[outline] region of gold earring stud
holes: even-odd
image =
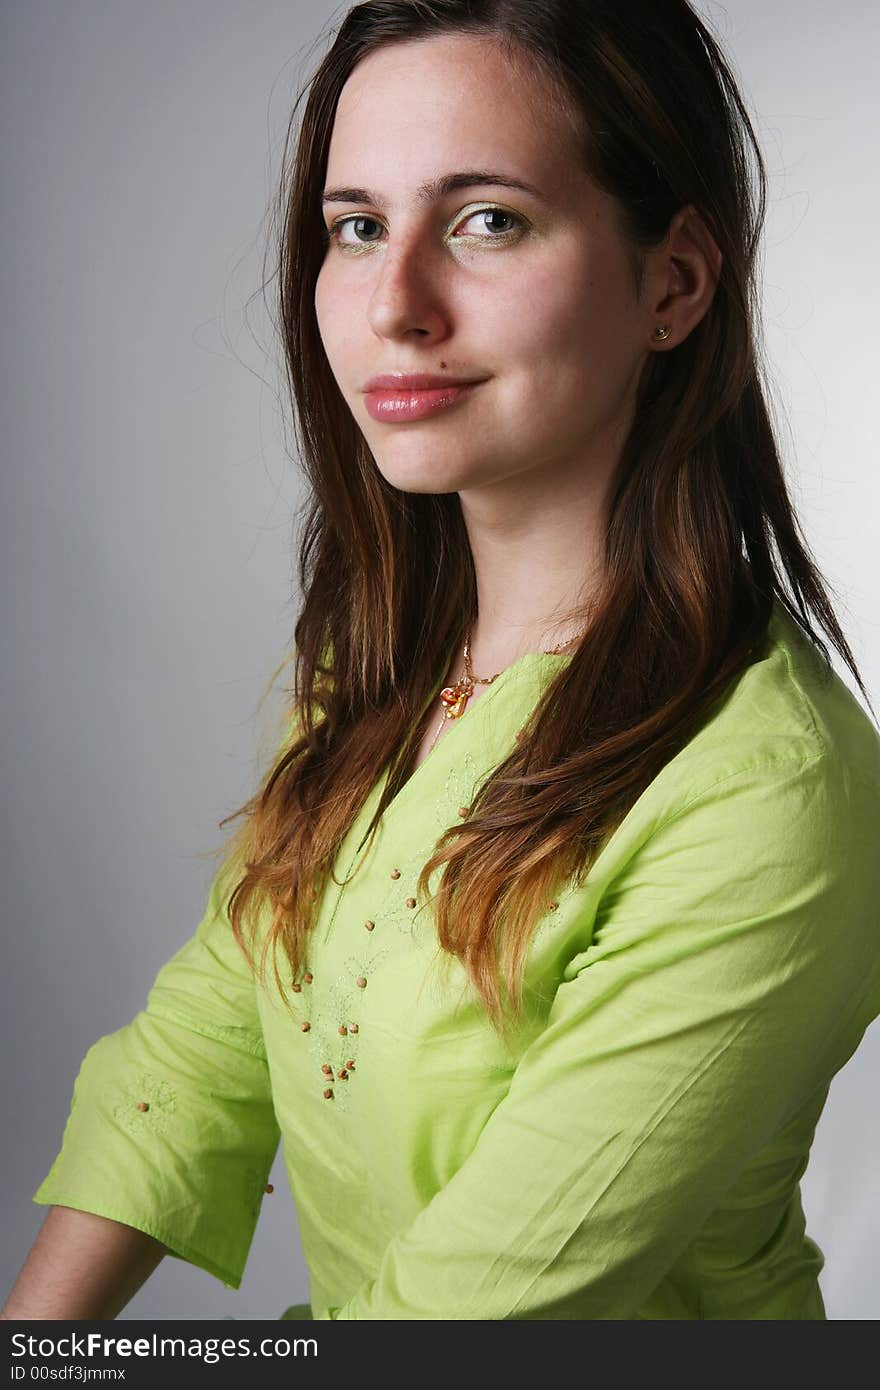
[[[654,331],[653,338],[658,341],[662,341],[668,339],[671,331],[669,327],[664,325],[665,326],[658,326]]]

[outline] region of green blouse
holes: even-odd
[[[546,682],[570,656],[528,653],[502,672],[415,771],[387,809],[372,847],[361,846],[382,778],[340,848],[335,878],[320,906],[292,1021],[274,990],[256,985],[222,911],[219,875],[195,933],[160,970],[140,1014],[90,1047],[78,1072],[61,1150],[32,1200],[96,1212],[150,1233],[176,1255],[239,1287],[280,1136],[309,1273],[311,1300],[280,1315],[318,1319],[823,1319],[822,1251],[806,1233],[799,1183],[830,1084],[880,1010],[880,736],[854,697],[777,603],[762,658],[739,676],[694,737],[648,786],[602,851],[580,889],[567,886],[544,914],[527,958],[525,1019],[508,1049],[496,1038],[456,959],[439,959],[430,900],[415,901],[417,873],[443,830],[471,800],[481,779],[508,753]]]

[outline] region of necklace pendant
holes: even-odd
[[[471,692],[462,688],[462,682],[457,682],[455,686],[442,688],[439,698],[445,707],[444,713],[447,719],[457,719],[464,713],[469,696]]]

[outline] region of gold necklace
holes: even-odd
[[[502,672],[500,671],[487,678],[476,677],[473,673],[470,655],[470,640],[468,636],[464,645],[464,655],[465,669],[454,685],[445,687],[440,691],[439,698],[443,708],[443,715],[434,736],[429,751],[433,751],[442,731],[447,723],[462,716],[477,684],[491,685]],[[583,629],[572,638],[543,653],[549,655],[559,654],[582,636],[587,629]]]

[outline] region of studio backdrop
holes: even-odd
[[[260,284],[283,137],[293,100],[347,8],[309,0],[189,0],[184,6],[167,0],[29,0],[0,10],[2,165],[3,642],[4,1144],[3,1278],[8,1291],[46,1213],[29,1199],[57,1152],[79,1063],[92,1042],[134,1017],[158,968],[190,936],[201,915],[223,817],[246,799],[269,748],[277,706],[257,703],[290,642],[299,602],[294,571],[294,516],[302,496],[285,421],[277,342]],[[876,463],[876,244],[880,190],[869,164],[880,135],[876,89],[880,10],[869,0],[731,0],[697,5],[735,65],[767,163],[770,195],[764,245],[764,325],[774,409],[794,501],[874,703],[880,702],[880,600],[875,572],[880,476]],[[880,1317],[880,1031],[875,1023],[850,1064],[835,1077],[802,1185],[808,1230],[827,1256],[821,1282],[829,1319]],[[168,1258],[124,1310],[122,1318],[255,1317],[309,1297],[295,1219],[279,1150],[240,1292],[198,1269]]]

